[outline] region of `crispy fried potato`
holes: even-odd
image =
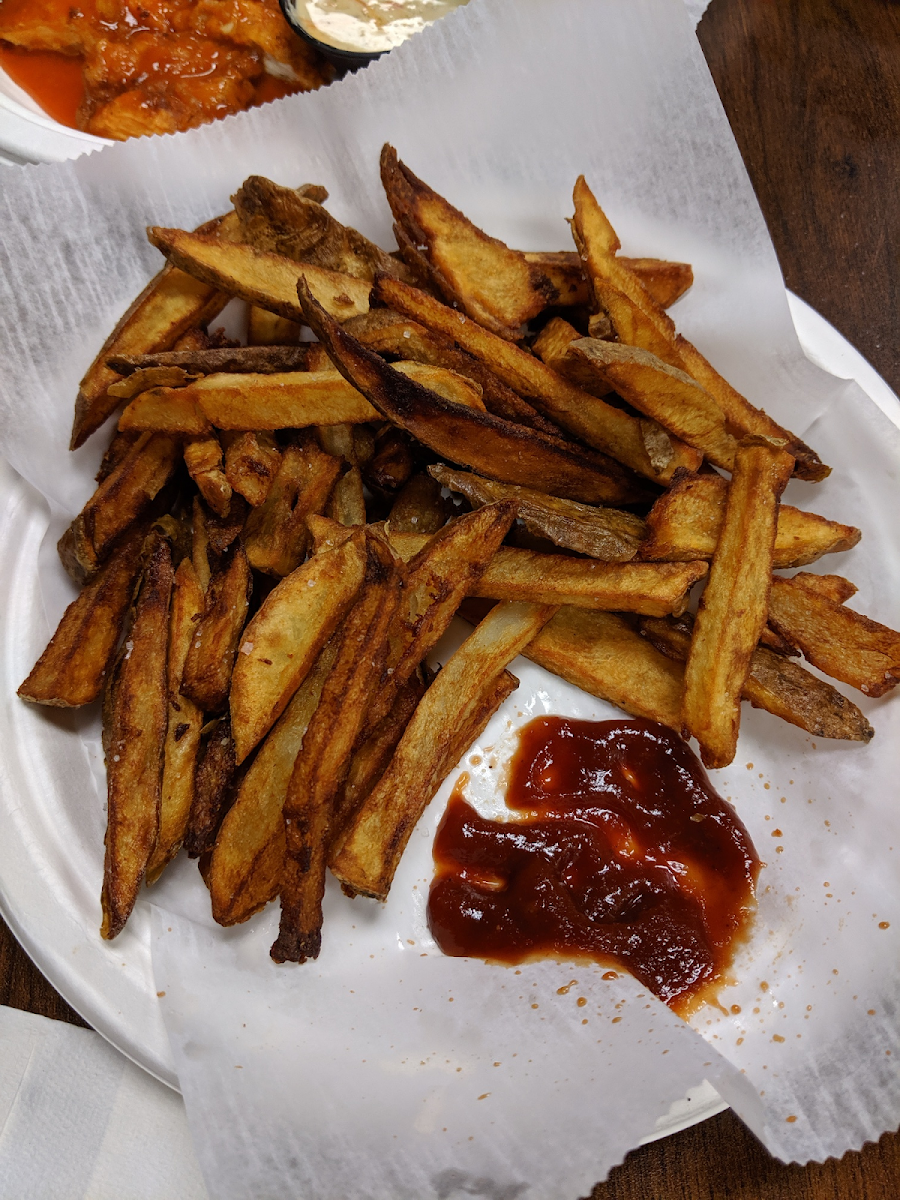
[[[694,450],[670,439],[663,429],[645,429],[654,422],[644,422],[575,387],[532,355],[511,344],[422,292],[398,281],[380,277],[375,282],[375,293],[382,302],[438,333],[453,339],[460,347],[481,361],[506,384],[558,425],[577,435],[590,445],[654,481],[667,482],[679,465],[695,470],[700,464],[700,455]]]
[[[345,526],[360,526],[366,524],[366,509],[364,491],[361,473],[357,466],[350,466],[337,482],[328,503],[327,513],[331,518]]]
[[[568,354],[569,347],[582,339],[582,334],[566,320],[560,317],[553,317],[542,329],[532,344],[532,351],[545,364],[569,382],[594,396],[602,397],[611,393],[612,389],[590,365],[578,356]]]
[[[515,339],[521,336],[521,326],[557,299],[556,289],[539,268],[527,262],[524,255],[482,232],[465,216],[415,176],[398,158],[395,149],[385,144],[381,157],[381,179],[395,220],[406,237],[397,241],[402,253],[411,246],[415,248],[414,270],[426,269],[429,281],[449,302],[457,304],[484,327],[505,338]]]
[[[230,440],[225,453],[224,466],[225,477],[232,489],[242,495],[252,507],[258,507],[267,499],[281,462],[281,454],[271,434],[261,431],[247,431],[239,434]]]
[[[132,602],[135,585],[141,570],[145,527],[135,527],[126,534],[94,578],[67,608],[51,640],[17,693],[23,699],[31,702],[60,707],[75,707],[90,703],[100,695],[115,653],[124,622]]]
[[[373,454],[364,466],[363,477],[369,488],[377,494],[396,492],[406,484],[416,469],[414,456],[415,442],[405,431],[392,425],[385,425],[374,440]]]
[[[712,557],[720,532],[728,490],[728,481],[714,474],[693,474],[685,472],[674,479],[670,488],[655,504],[647,518],[647,538],[640,548],[639,556],[645,560],[682,561]],[[773,566],[779,568],[808,565],[826,554],[848,550],[857,544],[861,535],[859,530],[786,505],[779,507]]]
[[[302,334],[302,327],[299,323],[270,312],[252,303],[249,307],[248,322],[248,345],[252,347],[293,347],[299,342]]]
[[[60,540],[58,548],[61,560],[69,574],[79,583],[89,580],[125,530],[144,513],[174,473],[180,457],[180,443],[167,435],[146,433],[137,439],[115,468],[104,480]]]
[[[556,289],[558,297],[553,303],[557,306],[587,306],[591,299],[591,293],[580,257],[576,251],[524,252],[526,261],[540,268]],[[619,255],[619,261],[636,275],[653,299],[663,308],[669,307],[693,285],[693,272],[690,265],[651,258],[629,258]]]
[[[324,683],[331,670],[337,650],[337,639],[333,638],[321,652],[315,664],[266,738],[242,780],[234,803],[225,816],[217,835],[207,878],[214,920],[226,926],[243,922],[277,896],[281,888],[284,866],[285,841],[282,809],[295,762],[309,723],[318,705]]]
[[[207,504],[218,516],[224,516],[229,510],[232,492],[231,486],[225,475],[222,448],[217,436],[211,436],[189,439],[184,443],[183,451],[185,464],[190,475]]]
[[[109,395],[119,402],[128,402],[142,392],[155,387],[181,387],[193,381],[196,377],[179,366],[145,366],[129,372],[126,377],[111,385],[108,390]]]
[[[163,753],[159,830],[156,843],[147,865],[146,878],[148,883],[154,882],[181,847],[194,797],[194,777],[204,719],[203,711],[180,691],[185,658],[193,637],[196,621],[204,612],[204,596],[191,561],[186,558],[180,564],[175,574],[171,601],[167,656],[167,730]]]
[[[826,596],[838,604],[843,604],[855,595],[858,590],[857,586],[845,578],[835,574],[816,574],[800,571],[791,578],[791,582],[796,586],[810,589],[821,595]]]
[[[298,290],[307,320],[341,371],[384,415],[439,453],[503,481],[528,484],[538,478],[549,491],[587,502],[622,499],[636,495],[636,488],[618,464],[601,456],[591,458],[537,431],[514,425],[490,414],[448,402],[404,376],[362,346],[320,307],[302,283]]]
[[[795,663],[759,645],[751,655],[750,670],[742,691],[742,699],[818,737],[867,742],[874,736],[874,730],[857,707],[828,683],[819,679]],[[643,618],[640,629],[658,650],[677,661],[685,661],[689,653],[693,621],[687,613],[678,618]]]
[[[529,532],[547,538],[559,546],[611,562],[631,562],[646,535],[646,524],[640,517],[614,508],[594,507],[551,496],[535,489],[500,483],[438,464],[428,468],[430,475],[443,486],[462,493],[474,507],[506,499],[514,501],[518,507],[517,515]],[[392,528],[397,527],[392,517]]]
[[[195,625],[193,636],[184,662],[180,691],[207,713],[220,712],[226,706],[237,647],[247,614],[252,586],[249,561],[239,542],[231,552],[230,561],[213,575],[206,590],[203,616]]]
[[[441,483],[430,474],[420,473],[411,477],[401,490],[391,508],[389,516],[390,529],[400,532],[413,532],[430,535],[442,528],[450,515],[452,506],[443,499]]]
[[[318,957],[321,941],[322,907],[334,799],[348,769],[351,751],[360,731],[371,692],[383,669],[387,652],[389,629],[401,597],[402,571],[390,548],[376,533],[366,534],[366,564],[363,584],[341,630],[337,656],[297,758],[285,798],[285,865],[281,893],[281,918],[278,936],[269,953],[276,962],[302,962]]]
[[[282,455],[280,465],[265,501],[251,511],[244,529],[244,545],[251,565],[262,572],[282,577],[288,575],[302,562],[308,544],[307,516],[323,512],[341,470],[341,461],[321,451],[309,436],[299,444],[286,447]]]
[[[184,835],[184,846],[189,856],[194,858],[202,856],[212,849],[219,826],[232,801],[236,769],[235,751],[228,714],[219,719],[209,736],[197,765],[193,798]]]
[[[447,761],[447,751],[459,749],[459,729],[468,723],[473,712],[481,708],[484,696],[493,692],[498,677],[510,661],[528,645],[555,612],[555,607],[523,604],[500,604],[493,610],[445,664],[419,704],[383,776],[364,801],[329,865],[346,890],[383,899],[388,894],[399,860],[414,827],[452,763]]]
[[[277,345],[262,345],[255,343],[248,346],[176,349],[166,352],[137,355],[115,355],[107,359],[107,366],[127,377],[146,369],[179,370],[191,375],[202,375],[220,373],[282,373],[294,370],[305,370],[308,350],[306,346]]]
[[[305,279],[312,292],[329,313],[341,320],[367,312],[370,287],[368,282],[308,265],[300,265],[282,256],[257,250],[249,246],[222,243],[207,235],[179,230],[153,227],[148,230],[149,240],[166,255],[170,262],[202,282],[294,321],[302,323],[303,315],[297,303],[296,290],[299,279]]]
[[[163,432],[167,434],[200,437],[213,433],[213,425],[203,412],[192,393],[185,387],[178,388],[153,388],[139,394],[125,408],[119,420],[118,428],[121,433],[140,433]]]
[[[794,466],[792,455],[769,443],[747,441],[738,448],[723,521],[706,588],[701,600],[686,666],[682,714],[685,736],[696,736],[705,766],[724,767],[734,759],[740,716],[740,698],[750,667],[750,660],[766,621],[779,500]]]
[[[785,579],[776,575],[773,579],[769,605],[769,620],[776,630],[803,653],[804,657],[825,674],[857,688],[869,696],[878,697],[891,690],[900,680],[900,634],[852,610],[809,585],[809,580]]]
[[[169,608],[173,577],[170,549],[165,539],[157,536],[150,552],[132,623],[111,678],[104,704],[104,746],[107,770],[108,818],[101,906],[102,910],[101,936],[110,940],[120,934],[132,910],[158,835],[163,751],[166,734],[166,684]]]
[[[230,707],[237,762],[241,763],[279,717],[350,606],[362,582],[365,564],[362,533],[355,533],[342,547],[315,556],[276,585],[245,629],[232,675]]]

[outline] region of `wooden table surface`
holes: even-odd
[[[697,31],[769,227],[788,287],[819,311],[865,356],[895,390],[900,392],[900,340],[897,336],[900,295],[900,4],[889,0],[713,0]],[[820,1166],[785,1166],[772,1159],[729,1111],[682,1133],[632,1152],[591,1195],[594,1200],[896,1200],[900,1195],[900,1134],[886,1134],[878,1143]],[[85,1024],[29,962],[0,920],[0,1003],[78,1024]]]

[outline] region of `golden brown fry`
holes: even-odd
[[[348,770],[351,751],[363,722],[369,698],[385,664],[389,630],[401,596],[402,574],[398,561],[382,538],[370,532],[366,537],[366,562],[364,580],[356,600],[342,626],[336,660],[322,691],[321,701],[309,725],[289,783],[283,811],[285,826],[285,866],[281,892],[281,917],[279,934],[270,951],[273,960],[301,962],[318,957],[321,941],[322,907],[334,798]]]
[[[133,598],[135,584],[141,569],[145,527],[136,527],[129,531],[94,578],[67,608],[53,636],[27,678],[17,690],[22,699],[36,703],[61,707],[81,706],[95,700],[102,690],[117,647],[122,628]]]
[[[214,428],[187,387],[177,389],[167,388],[153,388],[139,394],[125,408],[119,420],[119,431],[125,433],[163,432],[174,435],[203,436],[211,433]]]
[[[612,389],[589,364],[577,356],[568,354],[569,346],[582,339],[581,333],[567,321],[560,317],[553,317],[542,329],[532,344],[532,351],[545,364],[572,384],[593,395],[601,397],[609,394]]]
[[[213,575],[206,590],[203,616],[195,625],[192,639],[183,666],[181,692],[207,713],[219,712],[226,706],[236,651],[247,613],[252,586],[250,567],[242,546],[238,543],[231,552],[230,562]]]
[[[288,446],[283,452],[279,468],[265,501],[251,511],[244,529],[244,544],[251,566],[265,573],[283,577],[291,573],[303,561],[308,541],[306,520],[309,515],[323,511],[341,470],[340,461],[322,452],[309,435],[301,444]]]
[[[190,439],[184,443],[183,451],[185,464],[190,475],[207,504],[219,516],[225,516],[229,509],[232,492],[232,488],[224,473],[222,448],[218,438],[213,435],[206,437]]]
[[[358,466],[350,466],[337,482],[328,503],[327,515],[344,526],[360,526],[366,524],[366,508],[362,477]]]
[[[700,465],[698,452],[671,439],[652,422],[643,422],[572,385],[532,355],[504,340],[422,292],[398,281],[379,277],[375,284],[375,293],[382,302],[435,331],[453,339],[459,346],[487,365],[500,379],[554,422],[580,437],[590,445],[653,480],[666,483],[680,465],[694,470]]]
[[[489,614],[445,664],[419,704],[383,777],[363,802],[330,866],[346,890],[384,900],[388,893],[399,861],[414,827],[451,764],[447,762],[447,751],[458,749],[460,728],[467,724],[473,712],[480,708],[485,694],[493,692],[497,678],[511,660],[527,646],[556,611],[552,606],[501,603]]]
[[[728,490],[728,481],[714,474],[693,474],[685,472],[674,479],[670,488],[656,503],[647,518],[647,538],[640,549],[640,557],[647,560],[682,561],[712,557],[721,527]],[[786,505],[779,507],[773,566],[780,568],[805,565],[815,561],[825,554],[844,551],[856,545],[861,537],[859,530]]]
[[[309,723],[318,705],[324,683],[332,667],[337,649],[337,639],[333,638],[321,652],[315,664],[266,738],[241,782],[235,802],[226,814],[218,832],[207,878],[214,920],[225,926],[243,922],[278,895],[283,877],[285,845],[282,809],[293,768]]]
[[[900,634],[850,609],[809,585],[809,579],[798,581],[775,576],[773,580],[769,604],[769,619],[776,630],[803,653],[804,657],[825,674],[855,687],[872,697],[884,695],[900,681]]]
[[[113,470],[103,481],[59,542],[58,550],[64,567],[79,584],[91,578],[123,532],[147,510],[151,503],[172,476],[180,458],[180,446],[176,440],[165,435],[147,433],[140,436]]]
[[[364,566],[363,533],[356,533],[344,544],[327,553],[318,554],[277,584],[245,629],[232,675],[230,709],[238,764],[243,761],[283,711],[352,602],[363,580]]]
[[[412,476],[399,493],[390,510],[389,521],[391,530],[432,535],[441,529],[448,519],[452,506],[443,499],[441,484],[432,474],[420,473]]]
[[[188,347],[152,354],[111,356],[107,361],[108,365],[124,376],[130,377],[135,373],[149,369],[179,369],[192,375],[203,375],[217,373],[279,373],[306,369],[307,346],[267,345],[252,344],[247,346],[229,347]]]
[[[296,292],[298,281],[305,278],[312,292],[329,313],[342,321],[367,311],[370,284],[348,276],[307,265],[300,265],[282,256],[257,250],[249,246],[221,242],[207,235],[179,230],[153,227],[148,230],[148,238],[174,265],[203,282],[294,321],[303,321],[303,315],[297,303]]]
[[[404,431],[392,425],[385,425],[373,442],[373,453],[364,468],[364,480],[374,492],[394,492],[403,487],[415,471],[414,451],[416,442]]]
[[[857,586],[842,576],[831,574],[816,574],[800,571],[790,578],[793,585],[810,589],[829,598],[838,604],[844,604],[858,592]]]
[[[232,489],[242,495],[252,507],[257,507],[267,499],[281,462],[281,454],[271,434],[261,431],[240,433],[227,444],[224,462],[225,476]]]
[[[194,776],[204,719],[203,712],[180,691],[184,663],[196,624],[204,609],[203,593],[190,559],[184,559],[175,573],[170,612],[167,657],[167,729],[163,755],[159,830],[157,840],[147,866],[146,877],[148,883],[154,882],[182,845],[194,794]]]
[[[815,677],[797,664],[759,645],[752,653],[749,673],[742,692],[743,699],[818,737],[867,742],[874,736],[874,730],[857,707],[828,683]],[[687,613],[679,618],[643,618],[640,628],[658,650],[677,661],[686,661],[690,648],[692,621]]]
[[[524,252],[525,260],[538,267],[550,279],[558,294],[554,304],[558,306],[585,306],[590,303],[591,293],[580,257],[576,251]],[[669,307],[689,289],[694,281],[691,265],[652,258],[629,258],[619,255],[619,261],[636,275],[653,299],[663,308]]]
[[[441,463],[428,468],[429,474],[443,486],[463,494],[474,507],[506,499],[514,501],[518,507],[517,515],[529,532],[547,538],[560,546],[611,562],[624,562],[632,560],[646,535],[646,524],[640,517],[614,508],[589,506],[551,496],[535,489],[500,483],[467,472],[457,471]]]
[[[738,449],[722,526],[705,591],[701,599],[685,673],[685,683],[682,713],[685,735],[697,737],[703,762],[707,767],[723,767],[734,759],[740,716],[740,698],[750,667],[750,660],[766,621],[779,499],[794,466],[791,454],[766,442],[745,442]]]
[[[341,371],[384,415],[439,453],[503,481],[528,484],[539,478],[549,491],[588,502],[622,499],[637,492],[628,475],[614,462],[599,455],[592,458],[533,430],[512,424],[486,413],[448,402],[404,376],[362,346],[320,307],[302,284],[298,290],[307,320]]]
[[[115,398],[118,402],[127,402],[143,392],[155,387],[181,387],[193,381],[195,377],[179,366],[145,366],[127,373],[126,377],[111,385],[108,390],[110,396]]]
[[[252,347],[293,347],[299,342],[302,332],[302,327],[299,323],[270,312],[252,303],[249,307],[248,324],[248,345]]]
[[[104,705],[104,747],[107,767],[108,819],[101,905],[103,916],[100,935],[112,940],[123,928],[133,908],[158,832],[163,749],[166,735],[166,687],[168,620],[173,576],[170,549],[164,537],[157,537],[151,549],[135,610],[134,619],[112,675]]]
[[[197,765],[193,798],[184,834],[184,847],[190,857],[199,857],[212,849],[220,823],[231,802],[236,769],[235,751],[228,714],[219,719],[209,736]]]

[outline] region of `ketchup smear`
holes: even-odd
[[[435,874],[427,909],[431,930],[444,953],[517,963],[533,957],[585,957],[626,969],[676,1011],[687,1011],[692,1000],[722,981],[736,941],[746,927],[754,907],[754,887],[760,864],[748,834],[732,808],[715,793],[700,762],[682,739],[661,724],[644,720],[594,722],[543,716],[522,729],[506,798],[512,819],[500,822],[483,819],[455,789],[434,842]]]

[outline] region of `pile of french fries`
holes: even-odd
[[[123,317],[84,378],[76,402],[73,449],[120,412],[93,494],[59,544],[65,567],[84,586],[18,694],[28,701],[68,707],[102,698],[109,801],[102,903],[104,938],[121,932],[144,882],[153,882],[182,847],[198,860],[218,923],[233,925],[280,896],[281,923],[272,958],[302,962],[319,954],[326,871],[350,894],[385,899],[410,833],[441,782],[517,683],[506,667],[520,653],[595,696],[696,738],[708,767],[733,761],[743,699],[816,736],[868,742],[874,730],[850,699],[795,660],[876,697],[900,680],[900,635],[845,606],[855,587],[835,575],[773,575],[856,545],[859,529],[779,503],[789,477],[817,482],[830,472],[813,450],[736,392],[677,330],[665,310],[693,281],[689,265],[622,257],[615,232],[583,179],[575,184],[574,251],[522,253],[485,234],[384,149],[380,166],[400,251],[388,254],[328,214],[323,187],[286,188],[254,176],[233,196],[234,210],[197,230],[149,229],[168,263]],[[426,660],[458,610],[478,623],[436,675]],[[206,329],[234,296],[250,305],[246,347]],[[692,588],[705,584],[695,617],[687,609]]]

